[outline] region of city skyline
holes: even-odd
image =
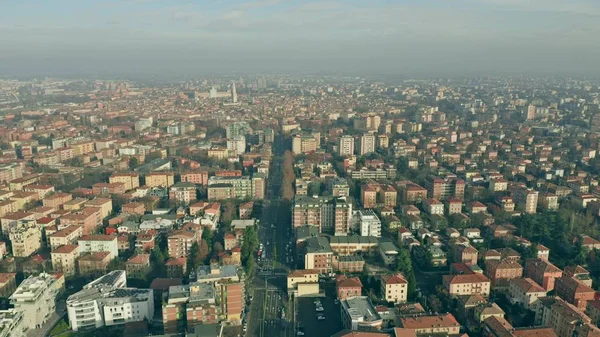
[[[599,75],[594,61],[600,57],[600,48],[590,43],[600,31],[600,4],[587,0],[570,1],[462,0],[450,2],[438,0],[416,1],[317,1],[303,2],[279,0],[245,1],[186,1],[131,0],[96,3],[88,1],[36,1],[2,2],[0,38],[7,52],[0,54],[0,75],[7,76],[55,75],[60,76],[130,75],[171,76],[223,73],[310,73],[366,75],[375,74],[442,76],[490,74],[575,75]]]

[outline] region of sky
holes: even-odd
[[[243,0],[0,0],[0,76],[63,75],[123,76],[134,74],[156,76],[193,76],[206,74],[267,73],[363,75],[408,75],[421,74],[426,76],[516,74],[565,75],[600,75],[600,0],[343,0],[337,1]]]

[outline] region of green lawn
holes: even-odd
[[[75,333],[71,331],[68,323],[64,317],[63,319],[59,321],[55,327],[50,331],[50,336],[55,336],[68,337],[75,336]]]

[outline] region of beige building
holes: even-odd
[[[109,178],[109,183],[123,183],[125,186],[125,190],[129,191],[134,189],[140,186],[140,178],[139,174],[135,173],[113,173]]]
[[[79,245],[65,245],[54,249],[51,253],[52,267],[54,272],[62,273],[67,276],[71,276],[76,274],[76,261],[79,256]]]
[[[443,278],[443,284],[451,296],[470,295],[479,294],[485,297],[489,296],[491,284],[490,280],[482,274],[478,273],[474,273],[472,274],[446,275]]]
[[[79,258],[78,263],[79,273],[82,275],[101,275],[107,273],[108,266],[111,260],[109,252],[104,251],[100,252],[95,252],[83,255]]]
[[[399,273],[393,275],[385,275],[381,276],[381,290],[384,297],[387,302],[400,303],[404,303],[407,301],[408,289],[408,283],[406,279],[403,274]]]
[[[100,210],[100,215],[102,219],[106,218],[108,216],[112,213],[113,206],[112,204],[112,200],[108,198],[96,198],[94,199],[89,201],[85,203],[84,207],[90,207],[99,208]]]
[[[63,208],[64,210],[75,211],[82,209],[84,206],[89,200],[84,198],[75,198],[63,204]]]
[[[287,285],[288,293],[293,293],[297,296],[314,295],[319,293],[319,274],[317,270],[312,270],[294,270],[289,273],[287,277]]]
[[[534,190],[520,187],[513,190],[513,198],[516,205],[526,213],[531,214],[536,213],[538,202],[538,192]]]
[[[58,192],[44,199],[43,200],[43,206],[50,207],[57,209],[58,209],[64,204],[69,201],[73,199],[72,195],[70,193],[66,193]]]
[[[169,187],[174,184],[174,172],[153,172],[146,174],[145,179],[145,185],[151,187]]]
[[[508,290],[510,302],[514,304],[519,304],[526,309],[531,309],[532,307],[539,298],[546,296],[547,291],[530,278],[519,278],[510,280]]]
[[[340,137],[339,143],[338,152],[340,156],[350,156],[354,155],[355,140],[353,136],[347,135],[343,135],[345,136]]]
[[[42,234],[41,229],[34,220],[16,225],[10,227],[9,234],[9,238],[12,244],[12,252],[14,257],[27,257],[31,255],[41,248]]]
[[[78,240],[83,234],[83,230],[81,226],[74,225],[70,225],[56,232],[49,235],[48,238],[50,245],[50,249],[54,250],[61,246],[68,245],[76,244]]]
[[[376,137],[374,133],[366,133],[361,137],[360,142],[360,149],[359,153],[361,156],[366,154],[375,152],[376,138]]]
[[[14,293],[10,297],[11,304],[14,304],[15,309],[23,312],[25,324],[32,329],[40,329],[51,317],[55,313],[56,305],[56,299],[60,292],[64,291],[65,279],[63,275],[51,274],[42,273],[36,276],[30,276],[22,282]]]

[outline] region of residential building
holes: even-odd
[[[12,245],[12,254],[16,257],[28,257],[34,253],[42,247],[42,231],[40,226],[38,226],[35,220],[31,221],[23,222],[19,224],[11,226],[9,230],[9,239]]]
[[[83,253],[78,260],[78,266],[79,274],[87,276],[93,275],[96,276],[102,275],[108,271],[108,266],[111,260],[109,252],[103,251],[98,252]]]
[[[107,252],[109,255],[109,261],[117,257],[118,257],[118,237],[113,235],[85,235],[78,240],[78,244],[80,248],[80,254],[98,252]]]
[[[526,277],[530,278],[538,284],[548,291],[553,291],[555,284],[555,279],[562,277],[563,275],[562,271],[551,263],[547,261],[539,259],[530,259],[526,261]]]
[[[333,268],[332,264],[333,252],[327,238],[323,237],[311,237],[305,241],[304,269],[315,269],[319,271],[319,273],[328,273],[332,272]]]
[[[210,177],[208,181],[208,200],[241,199],[251,198],[256,199],[263,199],[265,191],[265,180],[263,175],[257,173],[252,178],[248,176],[223,177],[215,176]]]
[[[361,236],[366,236],[381,237],[381,222],[380,220],[373,210],[360,210],[354,212],[353,218],[354,228],[358,228],[359,232]],[[337,236],[343,233],[336,233]]]
[[[347,135],[343,135],[345,136],[340,137],[338,148],[338,152],[340,156],[350,156],[354,155],[354,150],[355,140],[353,136]]]
[[[55,312],[57,296],[64,290],[65,280],[63,274],[52,274],[42,273],[38,275],[31,275],[22,282],[10,297],[10,303],[14,306],[15,310],[23,312],[25,325],[31,329],[39,329],[48,322],[51,317]]]
[[[383,321],[382,319],[369,299],[365,296],[354,296],[341,301],[341,311],[342,325],[344,328],[358,331],[372,331],[381,329]]]
[[[534,190],[521,187],[517,187],[512,192],[512,196],[516,205],[524,212],[530,214],[535,214],[537,209],[538,201],[538,192]]]
[[[196,185],[192,183],[185,183],[181,182],[175,184],[170,188],[169,193],[169,199],[172,200],[182,202],[188,204],[196,200],[196,194],[197,192]]]
[[[318,227],[320,232],[328,233],[338,235],[346,235],[352,226],[352,203],[343,198],[321,197],[295,196],[293,207],[292,224],[294,228],[307,225]]]
[[[5,310],[0,310],[0,337],[11,337],[26,336],[30,328],[27,323],[24,312],[13,308]]]
[[[97,183],[92,186],[92,193],[97,196],[109,196],[112,194],[124,194],[126,190],[125,183],[118,182],[114,183]]]
[[[390,266],[394,265],[396,263],[398,254],[399,254],[399,250],[396,246],[392,241],[385,240],[380,240],[379,245],[379,254],[381,258],[385,265]]]
[[[60,217],[59,221],[61,226],[81,226],[83,234],[86,235],[93,234],[101,223],[102,219],[100,215],[100,209],[96,208],[87,207],[75,213],[71,213]]]
[[[444,335],[459,335],[460,331],[460,325],[454,316],[450,313],[445,314],[425,315],[416,315],[400,317],[400,328],[395,328],[396,336],[400,333],[412,332],[413,336],[422,335],[440,334]]]
[[[378,250],[379,240],[377,237],[367,236],[334,236],[330,238],[328,247],[329,246],[332,251],[339,255],[353,255],[359,253],[365,255],[373,255],[377,254]]]
[[[82,290],[68,297],[66,304],[70,327],[73,331],[77,331],[134,322],[149,321],[154,317],[154,298],[152,289],[146,289],[128,288],[126,284],[126,272],[122,270],[115,270],[85,285]]]
[[[511,303],[516,304],[520,304],[523,308],[528,309],[532,309],[539,298],[547,296],[547,291],[530,278],[516,278],[510,280],[509,283],[508,292]]]
[[[76,266],[76,261],[79,256],[79,245],[69,244],[71,245],[65,245],[58,247],[51,252],[51,256],[52,266],[54,272],[62,273],[66,276],[70,276],[75,275],[77,271]]]
[[[151,187],[171,187],[174,183],[174,172],[152,172],[145,175],[145,185]]]
[[[309,270],[293,270],[288,273],[287,278],[287,285],[288,293],[294,293],[295,296],[318,295],[319,293],[319,272],[316,270],[307,269]]]
[[[336,286],[336,292],[338,300],[344,300],[352,297],[361,296],[362,290],[363,285],[358,277],[353,277],[349,278],[345,275],[338,275],[335,280]]]
[[[408,288],[408,282],[402,273],[398,273],[393,275],[385,275],[381,276],[381,293],[384,297],[385,301],[390,302],[397,303],[395,304],[407,302]]]
[[[124,184],[124,189],[127,191],[134,190],[140,186],[140,177],[138,173],[113,173],[109,178],[109,183],[113,184],[114,183],[120,183]]]
[[[0,297],[9,298],[16,289],[16,273],[0,273]]]
[[[192,247],[194,243],[200,243],[202,238],[202,230],[201,226],[193,223],[187,223],[179,230],[174,231],[170,233],[167,240],[168,242],[168,248],[169,256],[175,258],[183,257],[187,257],[190,252]]]
[[[444,215],[444,204],[439,201],[440,200],[434,199],[427,199],[423,201],[423,207],[425,212],[431,215]]]
[[[147,275],[150,270],[150,254],[137,254],[129,259],[125,264],[127,276],[130,278],[145,279]]]
[[[65,193],[59,192],[47,197],[42,200],[43,204],[43,206],[50,207],[57,209],[58,209],[64,204],[69,201],[73,199],[72,195],[69,193]]]
[[[595,290],[592,288],[571,277],[563,276],[564,277],[557,278],[555,284],[556,295],[560,296],[563,299],[581,310],[585,310],[587,305],[587,301],[595,299]]]
[[[508,288],[511,280],[523,277],[523,267],[518,263],[514,261],[508,260],[493,260],[485,262],[486,268],[485,275],[489,277],[491,281],[492,288],[499,290],[504,290]]]
[[[78,240],[83,235],[82,226],[70,225],[58,231],[47,236],[51,249],[54,250],[61,246],[65,245],[69,245],[76,244]]]
[[[553,328],[557,335],[560,337],[581,336],[575,331],[582,326],[589,325],[592,320],[579,309],[571,304],[556,296],[540,298],[535,313],[535,320],[532,325],[541,325]]]
[[[358,273],[364,270],[365,261],[363,257],[359,255],[344,255],[340,256],[334,257],[333,265],[333,269],[342,273]]]
[[[439,200],[446,200],[451,198],[464,199],[465,185],[465,181],[461,179],[455,178],[445,178],[445,179],[433,176],[429,176],[426,180],[425,188],[427,189],[428,193],[428,197]]]
[[[468,295],[479,294],[485,297],[489,296],[491,283],[489,279],[482,274],[476,273],[471,274],[447,275],[443,276],[443,285],[448,291],[448,293],[452,296]]]
[[[375,152],[376,144],[376,137],[374,133],[365,133],[360,139],[360,149],[359,153],[362,157],[363,156],[367,154]]]

